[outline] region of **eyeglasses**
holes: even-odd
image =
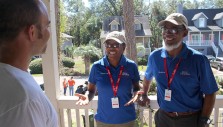
[[[121,45],[117,43],[115,44],[105,44],[105,47],[108,48],[119,48],[120,46]]]
[[[184,27],[176,28],[169,28],[163,27],[161,28],[163,33],[166,33],[177,34],[182,31],[186,29]]]

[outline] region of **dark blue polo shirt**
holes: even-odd
[[[160,108],[168,112],[185,112],[201,110],[203,103],[203,94],[211,94],[217,91],[218,89],[216,82],[211,69],[210,64],[207,58],[203,55],[195,50],[190,48],[183,42],[183,48],[180,54],[176,58],[171,58],[167,53],[165,49],[161,48],[154,51],[150,54],[145,76],[147,80],[151,80],[154,76],[157,82],[157,98]],[[172,82],[170,85],[170,90],[172,90],[172,100],[168,101],[164,100],[165,89],[167,89],[168,80],[165,73],[164,64],[164,58],[166,58],[167,62],[168,74],[170,78],[173,71],[180,58],[182,58],[182,61],[180,63]]]
[[[127,102],[131,100],[132,96],[133,83],[138,82],[140,78],[139,75],[138,69],[135,63],[132,61],[128,59],[123,55],[117,67],[116,68],[109,65],[109,64],[108,60],[106,56],[101,59],[93,64],[89,77],[89,82],[96,85],[98,92],[98,105],[97,114],[95,115],[95,119],[102,122],[110,124],[119,124],[128,122],[132,121],[136,119],[136,116],[134,104],[132,104],[128,106],[124,106]],[[111,98],[115,97],[114,96],[110,80],[106,67],[107,66],[109,67],[115,84],[116,84],[120,70],[121,65],[125,66],[124,67],[117,93],[117,97],[119,98],[119,108],[112,108]]]

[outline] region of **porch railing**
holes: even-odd
[[[189,46],[211,46],[212,41],[210,40],[188,40],[190,41],[186,41],[186,44]]]
[[[223,40],[219,41],[219,46],[222,52],[223,50],[223,41],[221,41]]]
[[[213,42],[211,45],[214,52],[215,52],[217,58],[218,55],[218,51],[219,53],[218,48]]]
[[[96,125],[93,116],[96,112],[97,106],[97,97],[94,98],[88,105],[84,106],[76,105],[77,99],[76,97],[66,96],[62,96],[58,99],[58,103],[60,112],[59,111],[61,127],[96,127]],[[150,108],[146,107],[141,107],[136,105],[136,110],[137,108],[139,119],[138,117],[139,123],[139,127],[143,127],[143,124],[147,124],[148,127],[150,127],[154,126],[154,122],[153,119],[155,111],[159,108],[159,107],[156,100],[156,96],[148,96],[151,100],[150,104]],[[217,95],[215,105],[212,114],[211,119],[213,119],[213,125],[209,125],[212,127],[223,127],[223,122],[222,124],[223,119],[222,115],[223,109],[223,95]]]

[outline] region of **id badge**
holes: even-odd
[[[171,101],[171,93],[172,91],[168,89],[165,89],[165,99],[163,100],[170,101]]]
[[[118,97],[113,97],[112,99],[111,97],[112,104],[112,108],[119,108],[119,102]]]

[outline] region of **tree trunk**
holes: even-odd
[[[56,24],[56,28],[57,42],[57,49],[58,63],[58,68],[62,68],[63,67],[61,57],[61,49],[60,48],[61,42],[60,27],[61,23],[60,25],[60,15],[61,17],[60,12],[60,0],[55,0],[55,10]],[[61,74],[61,71],[58,72]]]
[[[124,25],[126,41],[126,56],[130,59],[131,59],[136,62],[137,62],[136,53],[137,53],[136,50],[135,37],[134,20],[134,7],[133,3],[134,4],[133,0],[123,0],[123,11],[124,21]]]
[[[85,74],[88,75],[89,75],[90,69],[90,56],[84,56],[85,70]]]

